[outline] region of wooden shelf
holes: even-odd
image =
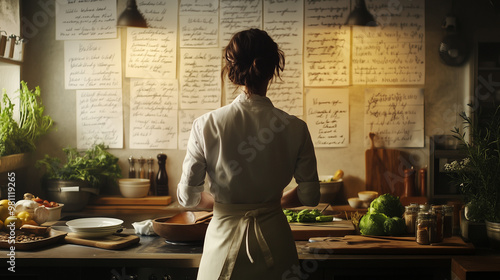
[[[8,172],[16,170],[24,167],[27,166],[27,160],[28,154],[26,153],[22,153],[24,154],[17,154],[0,157],[0,173]]]
[[[0,57],[0,63],[5,63],[7,64],[20,65],[18,66],[22,65],[23,62],[18,60],[10,59],[11,58]]]

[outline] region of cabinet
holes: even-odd
[[[476,34],[474,42],[474,47],[473,56],[474,60],[471,69],[471,83],[472,113],[475,123],[481,127],[481,123],[491,115],[500,104],[500,29],[480,29]]]

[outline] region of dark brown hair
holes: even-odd
[[[285,63],[284,53],[273,40],[265,31],[257,29],[249,29],[235,34],[225,48],[223,54],[226,62],[221,74],[223,78],[227,74],[230,81],[237,85],[246,86],[248,91],[246,95],[255,94],[259,94],[257,90],[268,83],[275,76],[280,78],[280,72],[283,71]]]

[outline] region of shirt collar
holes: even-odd
[[[238,96],[237,96],[233,102],[234,103],[238,102],[243,103],[249,102],[250,103],[257,103],[266,104],[270,105],[274,107],[271,101],[268,97],[264,96],[256,95],[250,95],[250,97],[247,97],[247,96],[242,90]]]

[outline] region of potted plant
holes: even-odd
[[[452,135],[459,140],[460,146],[464,153],[464,158],[460,161],[454,161],[444,166],[456,183],[460,186],[460,190],[463,196],[466,207],[466,213],[465,218],[470,221],[477,222],[485,222],[487,234],[491,242],[494,247],[500,245],[500,241],[496,241],[491,239],[495,234],[498,238],[500,234],[500,105],[484,121],[476,122],[463,111],[460,115],[464,124],[464,129],[455,128]],[[466,138],[466,134],[463,130],[467,130],[469,134],[469,139]],[[488,230],[492,230],[497,233],[489,233]]]
[[[91,194],[100,194],[101,188],[108,184],[116,184],[116,178],[121,177],[121,169],[118,163],[118,158],[107,151],[108,147],[103,144],[98,144],[84,151],[79,151],[75,148],[63,148],[66,158],[66,163],[63,164],[59,158],[45,155],[44,159],[37,161],[36,168],[45,168],[45,173],[42,179],[42,186],[47,195],[50,200],[57,201],[65,204],[64,211],[78,211],[84,208],[88,201]]]
[[[26,154],[35,150],[36,148],[35,144],[41,136],[45,135],[53,125],[53,120],[48,116],[44,114],[44,108],[40,96],[41,95],[40,88],[37,86],[34,91],[29,89],[26,82],[21,81],[21,86],[19,91],[19,119],[14,113],[15,103],[13,105],[4,88],[3,93],[2,104],[0,104],[0,157],[2,157],[2,166],[0,166],[0,173],[18,168],[26,165]]]

